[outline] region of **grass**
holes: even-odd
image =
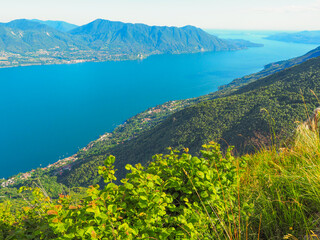
[[[293,140],[284,147],[268,147],[261,148],[259,152],[241,157],[247,163],[238,183],[238,206],[229,206],[225,209],[231,212],[234,217],[227,222],[219,222],[223,226],[224,232],[220,239],[236,240],[241,239],[293,239],[320,239],[320,141],[319,128],[316,123],[312,122],[311,126],[304,123],[300,124],[297,128]],[[254,207],[252,208],[248,218],[239,218],[243,216],[242,209],[245,204],[249,204]],[[224,199],[226,206],[230,205],[228,199]],[[240,158],[236,158],[234,162],[239,162]],[[213,219],[220,216],[209,216]]]
[[[257,239],[260,235],[260,239],[300,239],[304,239],[304,237],[313,235],[320,230],[320,140],[318,130],[312,131],[302,123],[297,129],[295,140],[290,147],[275,149],[263,149],[256,154],[244,156],[247,162],[247,168],[241,179],[240,186],[240,191],[241,199],[254,203],[254,212],[251,217],[249,223],[249,228],[253,234],[247,239]]]

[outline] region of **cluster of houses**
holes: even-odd
[[[165,110],[173,111],[177,106],[177,105],[176,101],[173,101],[169,102],[165,104],[158,106],[160,107],[155,107],[151,108],[148,112],[148,114],[157,113],[159,113]]]
[[[73,163],[77,160],[76,153],[75,155],[62,159],[54,163],[47,166],[48,167],[41,168],[42,171],[46,171],[51,169],[55,169],[57,170],[53,173],[56,175],[62,175],[64,171],[70,171],[72,168]],[[5,188],[18,182],[20,180],[26,180],[30,178],[33,174],[35,171],[36,170],[32,170],[30,171],[25,173],[19,174],[1,183],[1,187]]]
[[[3,187],[3,188],[13,184],[15,183],[15,178],[13,178],[15,177],[11,178],[6,181],[1,183],[1,187]]]

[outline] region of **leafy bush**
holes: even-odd
[[[250,206],[246,203],[241,209],[238,197],[238,186],[241,172],[245,166],[245,162],[232,156],[230,147],[223,158],[219,144],[212,142],[208,145],[203,145],[202,158],[190,156],[187,149],[181,154],[173,150],[167,155],[155,155],[152,161],[146,169],[139,164],[133,166],[128,164],[126,168],[131,171],[125,179],[121,180],[122,185],[116,185],[112,181],[116,180],[114,167],[115,157],[109,156],[105,161],[105,166],[99,167],[99,171],[108,184],[101,191],[98,185],[92,186],[88,189],[88,196],[77,203],[69,196],[61,195],[58,201],[54,201],[44,196],[39,189],[33,190],[33,199],[30,203],[30,207],[26,207],[17,212],[13,213],[8,210],[2,212],[1,225],[4,234],[8,239],[23,237],[27,238],[64,239],[204,239],[211,239],[219,236],[230,238],[232,234],[241,235],[238,229],[250,211]],[[14,219],[6,226],[6,215]],[[30,188],[22,188],[21,191],[30,191]]]

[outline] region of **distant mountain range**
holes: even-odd
[[[290,33],[280,33],[268,36],[266,39],[279,41],[288,42],[300,43],[309,44],[320,44],[320,31],[300,31],[302,32]]]
[[[0,66],[26,65],[35,64],[69,63],[87,61],[95,61],[118,60],[133,59],[146,57],[153,54],[166,54],[191,53],[209,51],[227,51],[238,50],[250,47],[258,47],[262,45],[243,40],[228,40],[221,39],[193,26],[186,26],[181,28],[175,27],[166,27],[150,26],[143,24],[136,24],[117,22],[99,19],[80,27],[65,22],[57,21],[48,21],[19,19],[7,23],[0,23]]]

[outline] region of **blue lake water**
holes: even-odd
[[[8,177],[19,172],[29,170],[52,163],[63,157],[73,154],[103,133],[112,129],[134,115],[150,107],[172,100],[190,98],[206,94],[215,91],[218,86],[228,83],[235,78],[261,70],[265,64],[298,56],[316,47],[312,45],[276,42],[262,39],[267,33],[263,32],[219,31],[209,30],[223,38],[242,38],[265,44],[265,47],[232,52],[227,52],[153,56],[141,61],[108,62],[100,63],[88,63],[72,65],[61,65],[39,66],[0,69],[0,177]]]

